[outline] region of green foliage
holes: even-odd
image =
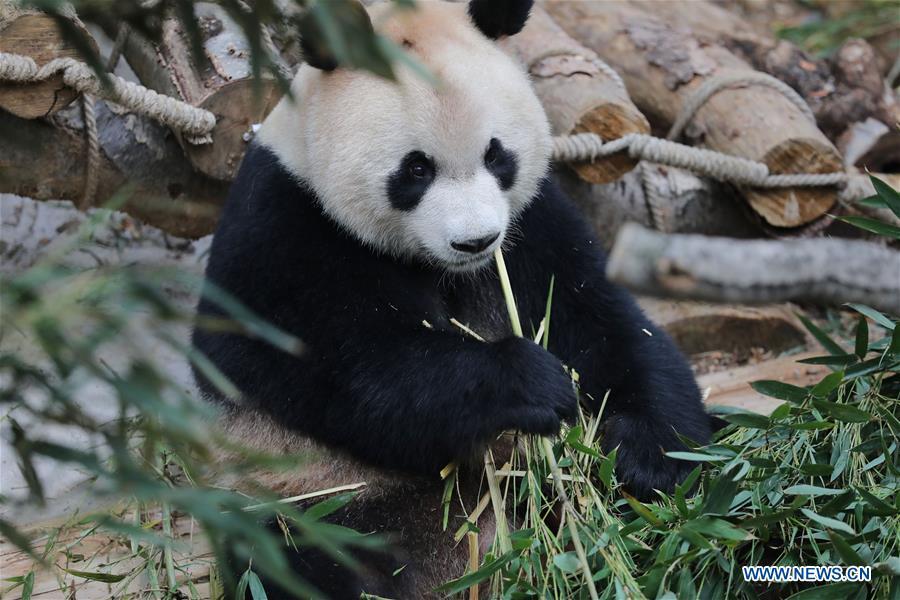
[[[278,66],[279,60],[264,43],[269,30],[276,30],[293,39],[304,37],[314,46],[326,51],[342,66],[366,70],[389,79],[395,78],[394,63],[405,64],[424,77],[430,79],[427,70],[391,41],[375,32],[367,15],[356,0],[296,0],[285,2],[274,0],[220,0],[216,3],[222,7],[242,31],[249,45],[251,67],[255,82],[264,73],[270,74],[287,90],[290,83]],[[85,61],[105,80],[106,69],[99,57],[81,31],[71,25],[66,16],[71,6],[83,21],[118,24],[126,24],[150,41],[160,41],[163,17],[175,18],[187,36],[195,56],[203,61],[202,31],[195,13],[195,0],[162,0],[156,3],[137,0],[76,0],[66,3],[55,0],[23,0],[23,5],[37,8],[55,16],[65,37],[71,41]],[[414,5],[411,0],[393,0],[399,9],[407,9]]]
[[[554,456],[565,469],[564,484],[578,514],[577,530],[601,598],[864,598],[895,599],[900,588],[900,351],[899,319],[858,303],[848,307],[858,315],[850,352],[818,326],[804,318],[804,323],[829,354],[803,362],[829,365],[833,371],[813,386],[800,387],[775,381],[753,382],[756,392],[785,401],[768,416],[722,407],[718,411],[728,424],[709,445],[667,455],[698,464],[687,480],[670,495],[660,493],[657,502],[644,504],[620,490],[614,474],[615,452],[605,457],[601,451],[599,418],[584,415],[554,445]],[[587,598],[587,590],[579,563],[572,550],[570,530],[560,522],[560,506],[549,482],[550,465],[533,440],[526,440],[525,451],[514,454],[506,485],[506,506],[514,506],[520,529],[511,533],[512,551],[484,555],[480,568],[442,586],[443,593],[459,592],[479,582],[490,582],[493,598]],[[753,584],[743,581],[742,565],[865,565],[873,567],[872,583],[813,583]],[[876,180],[877,200],[885,206],[900,209],[897,193]]]
[[[856,37],[867,39],[899,30],[897,14],[900,9],[900,3],[896,0],[859,0],[853,4],[851,9],[836,17],[826,17],[797,26],[781,28],[777,33],[780,37],[793,42],[810,51],[822,55],[830,54],[849,38]],[[895,44],[893,50],[897,51],[900,47]]]
[[[42,549],[32,547],[26,524],[0,519],[0,533],[32,556],[36,563],[59,570],[59,575],[108,583],[118,598],[137,575],[145,572],[169,598],[177,594],[176,574],[184,568],[173,559],[173,551],[181,542],[171,527],[173,512],[192,517],[222,566],[225,548],[240,557],[254,556],[254,570],[299,593],[310,593],[311,587],[293,577],[282,552],[283,538],[266,530],[261,522],[278,516],[296,530],[296,544],[315,546],[348,565],[346,546],[371,546],[380,542],[322,522],[320,518],[352,499],[347,495],[331,498],[302,514],[260,486],[252,497],[223,489],[215,483],[223,476],[240,476],[244,489],[251,487],[253,470],[295,467],[303,457],[271,457],[240,451],[214,428],[215,414],[208,404],[197,400],[170,378],[172,364],[160,364],[155,355],[161,348],[201,366],[226,392],[234,388],[206,359],[187,349],[182,340],[193,319],[193,307],[171,301],[167,289],[189,290],[200,285],[193,277],[171,269],[140,266],[75,270],[64,267],[59,258],[77,248],[71,247],[20,274],[0,281],[0,329],[4,337],[17,336],[37,344],[40,350],[7,352],[0,355],[0,407],[5,415],[6,432],[27,484],[27,493],[0,497],[6,513],[20,505],[39,506],[45,503],[47,463],[63,464],[91,478],[92,505],[111,507],[86,515],[75,515],[66,528],[83,531],[78,540],[99,531],[121,539],[135,560],[121,565],[91,566],[69,546],[56,546],[54,533]],[[212,295],[229,317],[201,325],[235,330],[295,352],[303,350],[298,341],[264,322],[224,294],[213,290]],[[265,598],[255,572],[245,576],[255,598]],[[28,593],[34,583],[34,572],[10,583]],[[95,404],[103,402],[117,408],[115,418],[98,414]],[[50,425],[67,433],[50,437],[47,432]],[[221,572],[222,578],[234,580],[238,574]],[[222,465],[221,456],[235,457]]]

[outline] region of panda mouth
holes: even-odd
[[[473,256],[458,260],[445,260],[444,262],[450,270],[459,271],[466,271],[475,269],[485,265],[489,260],[492,253],[487,251]]]

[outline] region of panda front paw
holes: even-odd
[[[562,421],[573,421],[577,415],[577,399],[571,378],[555,356],[529,340],[518,338],[511,338],[494,344],[504,368],[505,376],[509,379],[505,388],[507,392],[497,405],[494,414],[494,427],[499,431],[515,430],[542,435],[552,435],[559,432]]]
[[[696,464],[667,457],[664,452],[687,449],[676,434],[673,423],[662,423],[640,416],[616,415],[607,419],[602,447],[607,454],[616,447],[616,475],[626,491],[641,501],[649,501],[657,498],[656,490],[669,494],[695,468]],[[708,442],[708,434],[700,433],[694,435],[703,439],[694,440],[703,443]]]

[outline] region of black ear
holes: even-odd
[[[305,62],[315,68],[325,71],[332,71],[340,65],[328,43],[323,28],[323,23],[333,19],[348,36],[358,40],[372,40],[375,34],[372,22],[364,6],[357,0],[322,0],[311,7],[301,16],[298,25],[302,53]],[[352,64],[358,64],[358,60],[354,62],[354,52],[351,46],[348,61]],[[321,5],[328,2],[328,14],[324,14]]]
[[[337,60],[330,48],[313,15],[308,12],[299,20],[298,27],[300,38],[300,45],[304,61],[314,68],[326,71],[331,71],[337,68],[338,64]]]
[[[485,35],[492,39],[513,35],[521,31],[527,20],[534,0],[470,0],[468,7],[468,12],[477,28]]]

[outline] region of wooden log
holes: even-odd
[[[123,47],[124,56],[143,84],[161,93],[181,99],[195,106],[209,110],[216,115],[217,125],[213,131],[211,144],[193,145],[180,138],[186,154],[198,170],[216,179],[229,182],[236,172],[252,134],[252,126],[265,118],[280,98],[281,93],[275,80],[267,76],[254,82],[252,75],[249,45],[238,26],[219,5],[201,2],[194,5],[202,36],[204,57],[199,63],[192,56],[190,42],[179,21],[170,18],[163,22],[161,42],[156,46],[132,30]],[[114,24],[103,23],[104,28],[111,37],[115,37]]]
[[[528,68],[535,90],[543,105],[551,124],[553,135],[589,132],[597,134],[606,141],[617,139],[628,133],[649,133],[650,126],[643,114],[635,107],[621,83],[598,65],[599,59],[595,53],[574,40],[559,27],[543,9],[535,6],[523,31],[501,42],[501,46]],[[594,183],[609,183],[634,168],[637,162],[624,151],[605,158],[569,164],[585,180]]]
[[[707,394],[705,401],[706,406],[731,406],[762,414],[768,414],[784,402],[761,394],[752,389],[749,383],[759,380],[775,380],[801,387],[811,385],[819,381],[831,371],[825,365],[807,365],[796,361],[803,359],[821,355],[823,351],[815,351],[801,354],[777,358],[750,365],[737,367],[698,376],[698,386]]]
[[[761,231],[755,218],[729,186],[697,176],[685,170],[644,162],[639,168],[626,174],[616,181],[608,184],[591,184],[576,176],[570,170],[557,168],[557,177],[562,187],[581,209],[593,225],[605,247],[610,248],[619,230],[625,223],[632,222],[671,232],[714,234],[740,238],[758,237]]]
[[[807,345],[813,342],[795,314],[798,308],[784,304],[753,306],[730,304],[712,304],[700,302],[664,300],[644,297],[638,299],[640,305],[650,318],[667,332],[686,355],[696,355],[712,352],[725,352],[740,361],[746,361],[760,350],[778,354]]]
[[[748,241],[692,235],[672,235],[653,232],[635,224],[628,224],[620,232],[607,264],[607,275],[611,280],[648,295],[719,302],[761,303],[791,301],[806,301],[824,305],[838,305],[850,302],[859,302],[895,315],[900,311],[900,252],[879,244],[862,241],[828,238],[770,241],[756,240]]]
[[[38,11],[21,9],[10,0],[0,0],[0,52],[24,55],[32,58],[39,67],[57,58],[71,58],[82,59],[73,42],[64,36],[57,22],[51,17]],[[24,84],[0,83],[0,108],[20,117],[29,119],[47,116],[65,107],[77,97],[78,93],[64,85],[61,76],[57,75],[41,82]],[[96,45],[84,26],[72,12],[63,12],[72,28],[83,34],[85,40],[96,50]]]
[[[571,2],[547,0],[543,4],[551,16],[571,35],[595,51],[622,75],[634,102],[658,130],[667,129],[675,120],[688,99],[702,84],[713,77],[739,76],[755,72],[748,64],[718,44],[701,45],[687,28],[668,23],[633,5],[616,2]],[[772,173],[827,173],[839,171],[842,165],[839,153],[821,131],[789,100],[776,90],[756,85],[725,89],[715,94],[698,110],[685,134],[688,140],[711,149],[765,163]],[[785,189],[744,189],[742,193],[756,212],[775,227],[795,227],[811,222],[825,213],[837,200],[835,188],[789,188]]]
[[[227,185],[194,172],[181,150],[166,128],[147,118],[129,113],[120,114],[100,100],[95,105],[101,153],[97,171],[98,187],[94,205],[100,206],[120,192],[127,194],[127,200],[121,210],[175,235],[194,238],[208,234],[214,229],[220,207],[227,192]],[[43,200],[56,199],[81,200],[84,191],[87,168],[87,155],[80,110],[74,106],[58,113],[59,127],[37,120],[22,120],[0,111],[0,131],[11,131],[16,135],[0,135],[0,191]]]
[[[816,116],[819,127],[833,141],[850,125],[873,117],[890,126],[900,120],[900,103],[895,92],[885,85],[876,52],[865,40],[848,39],[829,60],[817,58],[785,40],[778,40],[769,32],[758,31],[749,24],[746,18],[737,12],[705,0],[671,0],[664,2],[649,0],[631,0],[632,4],[667,21],[685,26],[703,43],[722,44],[756,69],[771,74],[791,86],[805,99]]]

